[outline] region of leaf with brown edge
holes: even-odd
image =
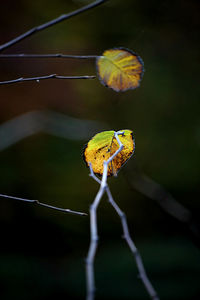
[[[114,135],[116,131],[104,131],[97,134],[89,141],[84,150],[83,157],[85,161],[87,166],[89,167],[89,163],[91,163],[92,167],[94,173],[102,176],[104,167],[103,162],[108,160],[118,149],[119,145]],[[123,134],[119,135],[119,138],[122,143],[124,147],[112,161],[108,166],[108,171],[107,176],[112,176],[112,175],[116,176],[118,172],[121,168],[127,161],[130,158],[134,151],[135,145],[133,137],[133,132],[130,130],[119,130],[123,132]]]
[[[132,51],[128,49],[122,48],[115,48],[104,51],[102,55],[97,58],[96,62],[98,74],[100,81],[106,86],[118,92],[136,88],[139,87],[144,71],[142,59],[138,55]]]

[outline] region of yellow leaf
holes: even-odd
[[[119,147],[119,144],[114,136],[115,132],[113,131],[104,131],[97,134],[89,141],[84,150],[83,157],[88,167],[90,162],[92,164],[92,168],[95,174],[102,175],[103,173],[103,162],[107,160],[116,152]],[[133,136],[133,132],[130,130],[119,130],[124,133],[118,136],[120,140],[124,146],[123,150],[116,156],[108,166],[108,176],[117,175],[117,173],[126,162],[130,158],[134,151],[135,146]]]
[[[102,56],[98,57],[96,62],[97,66],[97,69],[100,81],[106,86],[111,88],[116,91],[125,91],[129,89],[134,89],[139,87],[144,71],[143,66],[143,62],[141,58],[136,54],[130,50],[122,48],[116,48],[110,49],[105,51]]]

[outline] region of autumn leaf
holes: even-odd
[[[144,72],[143,66],[143,62],[141,58],[135,53],[130,50],[123,48],[114,48],[104,51],[103,55],[98,57],[96,61],[98,75],[100,80],[105,86],[109,87],[118,92],[138,88]]]
[[[118,149],[119,145],[115,137],[115,131],[104,131],[97,134],[89,141],[84,150],[83,157],[85,161],[87,166],[89,167],[89,163],[91,163],[94,174],[103,175],[103,162],[109,159]],[[108,166],[108,171],[107,175],[110,176],[114,175],[116,176],[118,172],[121,168],[127,161],[130,158],[134,151],[135,145],[133,137],[133,132],[130,130],[119,130],[123,132],[123,134],[119,135],[119,138],[122,143],[124,147],[120,153],[116,156]]]

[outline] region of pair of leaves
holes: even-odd
[[[103,55],[97,58],[97,69],[99,78],[104,85],[118,92],[139,87],[143,74],[143,63],[141,58],[136,54],[128,49],[120,48],[113,48],[115,49],[106,50]],[[90,162],[94,173],[103,176],[104,167],[103,162],[108,160],[119,148],[119,145],[115,137],[115,131],[105,131],[95,135],[87,144],[84,150],[83,156],[87,166],[89,166]],[[122,130],[123,134],[118,136],[124,147],[114,158],[108,165],[107,176],[116,176],[118,172],[131,156],[134,151],[135,145],[133,137],[133,132],[130,130]]]

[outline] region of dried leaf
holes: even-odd
[[[103,131],[103,132],[96,134],[88,143],[85,147],[83,155],[85,162],[88,167],[90,162],[92,164],[92,168],[95,174],[102,175],[103,173],[103,162],[109,159],[117,150],[119,148],[119,144],[114,136],[115,131]],[[119,130],[124,133],[118,137],[124,146],[123,150],[116,156],[108,166],[108,176],[117,175],[117,173],[126,162],[130,158],[134,151],[135,146],[133,136],[133,132],[130,130]]]
[[[143,62],[141,58],[136,54],[130,50],[122,48],[115,48],[104,51],[103,55],[98,57],[96,62],[97,66],[97,69],[100,81],[106,86],[111,88],[116,91],[125,91],[129,89],[134,89],[139,87],[144,71],[143,66]]]

